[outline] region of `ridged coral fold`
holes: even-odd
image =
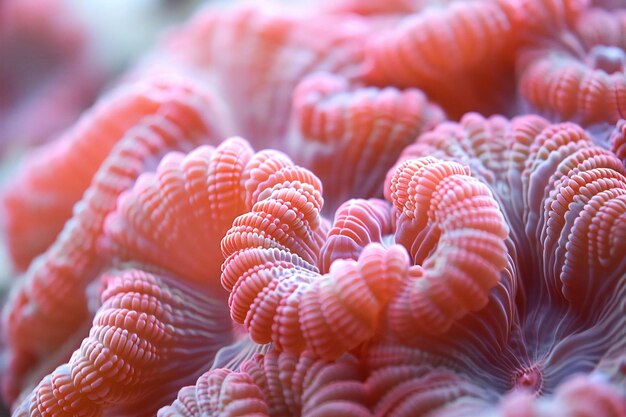
[[[107,90],[59,135],[52,127],[63,126],[111,70],[83,64],[87,56],[100,58],[100,37],[84,32],[67,0],[5,0],[0,6],[0,174],[9,173],[0,195],[0,250],[6,240],[8,265],[0,265],[0,416],[27,417],[236,417],[626,417],[626,3],[622,0],[324,0],[316,2],[211,2],[192,12],[190,2],[151,2],[150,11],[194,13],[188,20],[168,29],[130,69],[107,85]],[[143,20],[132,29],[146,31],[151,24]],[[49,135],[42,147],[29,148]]]
[[[319,181],[309,172],[292,164],[280,154],[269,154],[250,173],[253,188],[250,212],[237,218],[222,241],[222,249],[226,258],[222,273],[222,285],[231,293],[229,303],[233,319],[247,327],[253,340],[259,343],[272,342],[277,349],[298,353],[308,348],[323,357],[336,357],[372,336],[376,329],[379,312],[408,268],[408,260],[403,249],[372,247],[364,252],[358,262],[335,263],[328,274],[320,275],[316,265],[321,243],[315,234],[320,224],[321,199]],[[332,330],[331,324],[340,326],[340,332]],[[360,288],[355,292],[347,292],[347,288]],[[361,309],[362,303],[367,303],[368,309]]]
[[[178,389],[179,384],[189,380],[205,362],[215,354],[218,348],[230,341],[231,325],[219,302],[212,299],[212,293],[199,287],[183,284],[171,277],[157,275],[137,269],[106,272],[102,278],[102,304],[94,318],[89,335],[72,355],[68,363],[60,366],[42,380],[36,388],[15,411],[14,416],[101,416],[108,407],[115,413],[138,415],[154,415],[155,409],[163,404],[163,396]]]
[[[409,336],[411,331],[422,330],[434,333],[445,332],[455,320],[486,305],[489,290],[500,280],[500,271],[506,266],[506,250],[503,242],[509,232],[499,208],[488,187],[470,176],[468,170],[459,163],[427,158],[406,161],[398,166],[387,185],[388,196],[396,211],[396,224],[395,241],[406,247],[410,253],[414,263],[421,266],[420,270],[390,307],[390,316],[396,332]]]
[[[349,358],[333,362],[328,362],[306,353],[300,354],[271,352],[264,355],[259,355],[241,365],[240,369],[236,372],[220,369],[211,371],[201,376],[194,387],[187,387],[182,390],[173,404],[160,410],[158,417],[197,417],[205,415],[236,416],[243,415],[268,416],[337,416],[363,417],[371,415],[367,407],[367,393],[361,381],[362,374],[357,362]]]
[[[211,118],[214,114],[210,99],[191,82],[175,77],[161,77],[140,84],[118,95],[128,110],[124,110],[129,122],[135,123],[133,127],[105,121],[108,114],[119,111],[119,106],[104,104],[96,110],[99,116],[87,117],[77,127],[103,136],[95,142],[100,146],[93,146],[91,136],[77,133],[55,143],[56,151],[38,154],[44,164],[61,167],[55,175],[49,175],[47,170],[29,170],[24,179],[32,178],[33,187],[52,181],[53,185],[45,187],[47,193],[58,194],[58,200],[69,209],[76,202],[72,219],[67,222],[53,244],[29,268],[2,314],[10,350],[5,395],[15,399],[23,376],[42,362],[43,358],[61,347],[82,324],[88,321],[87,303],[85,289],[106,263],[109,255],[98,247],[98,241],[102,237],[105,218],[116,206],[117,198],[123,190],[131,186],[140,173],[153,167],[168,150],[187,149],[201,143],[217,140],[219,128]],[[16,208],[15,216],[26,216],[30,211]],[[30,197],[24,203],[35,204]],[[36,216],[38,220],[45,220],[47,216]],[[10,193],[6,198],[11,201],[14,196]]]

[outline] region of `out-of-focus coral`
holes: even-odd
[[[69,128],[46,146],[29,153],[2,196],[7,243],[17,276],[12,277],[12,293],[2,310],[0,372],[4,398],[16,416],[338,416],[626,416],[626,170],[624,5],[611,1],[573,0],[396,1],[345,0],[320,2],[223,4],[198,11],[188,22],[170,31]],[[33,10],[0,31],[20,33],[55,33],[64,17],[42,13],[64,3],[47,0],[41,9],[29,1],[0,10]],[[39,98],[37,87],[16,63],[0,75],[25,80],[2,105],[16,127],[25,85]],[[75,52],[53,36],[46,42],[66,54],[54,61],[66,69],[85,41],[77,34]],[[43,100],[41,118],[68,110],[70,105],[51,106]],[[87,79],[62,68],[62,77]]]
[[[296,9],[279,12],[272,7],[262,8],[246,4],[237,6],[231,10],[209,9],[202,11],[189,22],[166,37],[161,48],[157,49],[139,68],[136,76],[155,71],[186,70],[203,79],[222,100],[228,109],[228,122],[235,127],[238,134],[256,143],[281,149],[286,145],[281,141],[288,127],[293,88],[306,76],[316,71],[327,71],[350,78],[355,76],[361,62],[362,38],[371,29],[365,20],[354,18],[312,14]]]
[[[89,61],[87,28],[77,18],[67,3],[61,0],[7,0],[0,3],[0,156],[10,146],[22,147],[45,141],[51,136],[70,125],[95,96],[102,82],[103,75],[93,62]]]
[[[604,381],[582,376],[577,376],[568,381],[558,388],[553,398],[536,400],[531,393],[519,391],[505,397],[500,412],[493,415],[504,416],[534,417],[555,416],[573,416],[590,417],[599,415],[606,416],[623,416],[626,411],[626,407],[624,403],[624,397],[614,388],[608,385]]]
[[[411,86],[420,88],[442,105],[447,112],[455,116],[471,109],[479,109],[486,112],[509,111],[513,89],[509,55],[514,40],[513,33],[514,23],[513,16],[505,2],[487,0],[479,2],[453,1],[446,5],[426,3],[424,8],[418,13],[402,16],[396,25],[370,36],[364,53],[366,58],[363,77],[368,82],[378,85]]]
[[[530,103],[533,108],[559,120],[572,120],[586,125],[604,122],[614,123],[626,116],[626,10],[609,11],[601,9],[594,9],[581,14],[571,26],[562,28],[555,38],[550,37],[540,40],[535,40],[521,50],[518,57],[519,87],[522,97]]]
[[[174,4],[158,1],[128,3],[91,1],[88,8],[83,2],[72,0],[5,0],[0,6],[0,157],[6,157],[5,153],[21,152],[31,146],[49,141],[75,122],[85,108],[91,104],[106,83],[128,65],[129,59],[148,43],[157,31],[185,15],[197,0],[178,1]],[[143,12],[141,25],[128,24],[139,17],[138,12]]]
[[[36,154],[30,164],[39,164],[39,170],[24,170],[24,181],[28,186],[18,187],[8,198],[13,198],[13,208],[9,205],[15,223],[30,226],[30,222],[40,221],[45,224],[46,216],[37,215],[44,208],[27,197],[44,191],[50,194],[51,208],[47,226],[53,229],[63,225],[61,216],[53,216],[58,206],[70,209],[75,201],[72,220],[67,222],[51,247],[28,267],[4,311],[5,326],[11,348],[4,382],[5,395],[13,399],[23,385],[20,379],[68,342],[68,338],[88,319],[86,288],[106,264],[107,254],[97,247],[106,215],[115,208],[117,198],[122,191],[132,185],[139,174],[153,166],[165,152],[174,149],[187,149],[202,143],[217,142],[221,136],[211,118],[215,116],[211,101],[195,84],[187,80],[168,77],[150,80],[124,90],[115,100],[117,106],[102,105],[94,110],[97,116],[85,118],[75,129],[92,134],[70,134],[62,140],[50,144],[51,151]],[[33,234],[43,241],[55,236],[45,230],[33,230]],[[56,176],[47,174],[49,166],[57,166]],[[20,207],[20,203],[34,207],[30,212]],[[29,188],[31,194],[21,194]]]
[[[271,352],[265,355],[259,355],[244,363],[238,372],[220,369],[208,372],[200,377],[195,387],[186,387],[179,392],[177,400],[170,406],[162,408],[157,417],[173,417],[211,415],[217,413],[224,416],[239,415],[279,416],[314,415],[368,416],[367,394],[361,382],[362,371],[354,358],[347,358],[334,362],[323,361],[310,354],[297,355],[288,353]]]

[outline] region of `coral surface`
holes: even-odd
[[[626,5],[619,1],[551,0],[417,1],[343,0],[297,4],[261,2],[206,7],[171,31],[55,140],[29,152],[2,192],[4,232],[13,268],[11,295],[2,306],[0,377],[3,399],[15,417],[126,416],[192,417],[211,416],[445,416],[626,417]],[[43,113],[51,126],[75,108],[75,104]]]

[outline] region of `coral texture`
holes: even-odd
[[[617,1],[543,0],[426,1],[331,0],[298,4],[264,2],[207,7],[170,32],[57,139],[28,153],[2,193],[4,232],[14,270],[11,295],[2,306],[0,376],[3,398],[15,417],[126,416],[192,417],[211,416],[350,416],[405,417],[534,416],[626,417],[626,7]]]
[[[573,120],[583,124],[589,124],[607,121],[613,123],[626,115],[626,52],[626,9],[611,12],[600,9],[594,9],[583,14],[569,27],[563,28],[555,40],[550,38],[527,46],[520,51],[519,64],[519,86],[521,94],[534,108],[563,120]]]
[[[48,145],[52,150],[34,154],[26,166],[37,169],[25,169],[16,186],[8,191],[6,199],[10,220],[14,226],[47,223],[48,229],[34,229],[41,241],[50,238],[49,230],[62,225],[63,229],[49,249],[30,265],[3,313],[10,346],[3,389],[9,398],[14,398],[23,386],[22,378],[42,364],[44,373],[54,363],[45,363],[53,352],[68,351],[67,341],[89,318],[86,287],[106,267],[109,254],[97,247],[106,215],[116,208],[117,196],[132,184],[139,174],[154,165],[165,152],[172,149],[183,149],[211,140],[216,141],[218,136],[210,120],[212,110],[210,100],[194,89],[194,84],[178,78],[166,78],[147,81],[120,93],[116,106],[97,105],[95,110],[101,117],[87,117],[79,122],[77,128],[97,136],[93,138],[88,134],[72,134]],[[72,205],[80,199],[73,209],[72,219],[63,226],[61,208],[72,211]],[[48,194],[49,207],[38,206],[39,189]],[[115,122],[107,120],[107,115],[118,112],[129,119]],[[49,175],[46,167],[55,167],[55,175]],[[50,217],[38,215],[39,210],[46,210]],[[34,202],[28,195],[36,195]],[[29,211],[21,206],[33,207]]]

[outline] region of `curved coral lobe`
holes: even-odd
[[[259,355],[243,364],[237,372],[218,368],[201,376],[194,387],[185,387],[179,393],[178,398],[172,405],[159,410],[158,417],[172,417],[214,415],[228,416],[243,415],[274,416],[331,416],[336,415],[358,417],[371,416],[367,404],[367,392],[361,381],[363,376],[357,362],[349,357],[333,362],[321,360],[308,353],[300,354],[270,352],[264,355]]]
[[[121,88],[100,100],[96,105],[81,117],[80,121],[55,141],[33,152],[24,162],[21,172],[16,176],[3,197],[3,203],[6,209],[6,219],[8,243],[13,260],[18,268],[24,269],[34,257],[48,248],[72,214],[72,208],[79,200],[106,159],[131,128],[146,122],[147,116],[173,119],[192,141],[194,136],[208,136],[217,126],[211,127],[200,113],[213,107],[192,82],[171,77],[145,81]],[[133,152],[132,146],[127,145],[126,153]],[[107,177],[103,172],[100,177]]]
[[[324,357],[335,357],[371,337],[376,329],[379,312],[391,291],[377,291],[400,281],[408,265],[406,254],[397,248],[386,250],[381,247],[373,247],[365,251],[357,263],[353,261],[335,265],[328,274],[320,275],[316,265],[321,242],[316,236],[322,202],[319,181],[309,172],[294,165],[280,154],[268,153],[257,160],[252,159],[249,182],[251,211],[237,218],[223,240],[222,247],[226,260],[223,266],[222,284],[231,294],[229,301],[233,320],[245,324],[253,340],[259,343],[273,342],[275,349],[298,353],[307,348]],[[361,309],[363,303],[367,303],[368,309]],[[348,293],[348,288],[359,289]],[[339,332],[332,329],[339,325]]]
[[[418,13],[405,16],[391,28],[373,34],[368,40],[368,46],[365,50],[364,78],[367,82],[379,85],[413,86],[421,88],[450,114],[456,116],[472,109],[491,113],[509,108],[513,89],[513,81],[510,77],[508,50],[512,49],[513,43],[514,16],[506,2],[488,0],[480,2],[437,2]]]
[[[308,348],[325,357],[335,357],[365,340],[375,332],[379,311],[390,292],[378,293],[377,288],[387,282],[399,281],[408,265],[406,255],[399,249],[387,251],[380,247],[367,250],[359,261],[337,265],[328,274],[321,276],[316,266],[321,240],[315,235],[326,232],[320,225],[320,212],[322,204],[319,181],[309,172],[294,165],[280,153],[268,152],[250,160],[249,180],[246,185],[251,211],[237,218],[223,240],[222,249],[226,260],[223,266],[222,284],[231,294],[229,301],[232,319],[246,325],[253,340],[260,343],[273,342],[277,349],[296,353]],[[350,294],[342,290],[355,286],[360,287],[359,291]],[[356,307],[364,302],[371,306],[365,312]],[[337,333],[331,329],[338,324],[343,332]]]
[[[335,74],[354,77],[358,71],[361,62],[362,36],[370,31],[369,24],[355,16],[344,15],[340,17],[326,16],[312,12],[246,5],[229,10],[220,11],[209,9],[201,12],[186,25],[170,36],[164,46],[168,66],[171,59],[178,65],[201,70],[201,75],[224,100],[230,109],[229,118],[238,133],[258,146],[284,149],[285,143],[279,139],[286,133],[291,109],[291,95],[298,82],[316,70],[331,71]],[[157,67],[164,64],[158,56],[155,63]],[[236,54],[225,54],[224,51],[240,51]]]
[[[209,363],[219,348],[231,340],[231,324],[221,302],[213,299],[214,293],[203,288],[166,275],[157,275],[137,269],[127,269],[103,274],[102,305],[96,314],[89,335],[72,355],[68,363],[60,366],[44,379],[16,410],[13,416],[110,415],[127,415],[150,416],[172,396],[180,386],[197,378],[200,369]]]
[[[413,141],[419,134],[432,128],[445,118],[439,107],[429,102],[421,91],[414,89],[398,90],[394,88],[357,87],[350,88],[348,81],[344,78],[328,74],[316,74],[302,81],[294,92],[294,114],[297,131],[288,139],[290,153],[296,155],[296,162],[312,170],[324,184],[324,197],[332,205],[326,209],[334,212],[337,203],[342,202],[351,197],[381,197],[384,175],[395,161],[403,148]]]
[[[369,372],[365,383],[372,405],[372,415],[381,416],[451,415],[480,415],[484,410],[484,403],[490,399],[489,390],[479,386],[462,374],[438,364],[422,352],[392,343],[379,343],[371,347],[365,354],[365,361]],[[462,413],[457,413],[454,409],[456,404],[462,404]]]
[[[355,265],[347,266],[335,278],[332,273],[321,278],[315,265],[321,241],[316,236],[320,221],[319,214],[322,204],[319,181],[309,172],[294,165],[280,153],[268,153],[251,162],[249,183],[251,212],[238,217],[222,242],[222,249],[226,258],[222,274],[222,284],[231,294],[229,302],[233,319],[247,326],[254,341],[261,343],[273,342],[278,349],[299,352],[306,346],[316,349],[324,356],[336,356],[346,345],[357,345],[362,338],[356,328],[349,328],[351,322],[339,323],[341,327],[348,326],[350,337],[344,337],[334,345],[319,342],[321,337],[337,338],[328,326],[345,311],[360,314],[350,307],[357,299],[347,299],[343,311],[329,312],[331,317],[320,317],[321,310],[317,304],[325,297],[339,298],[338,303],[342,304],[341,285],[350,285],[350,280],[364,280]],[[334,281],[345,281],[333,291]],[[322,296],[326,288],[332,292]]]
[[[437,369],[452,370],[463,378],[464,391],[455,391],[454,397],[466,399],[428,408],[439,408],[441,415],[464,415],[493,406],[499,395],[513,390],[513,398],[525,398],[530,415],[541,415],[543,401],[559,401],[559,387],[575,373],[586,373],[617,385],[610,388],[612,401],[623,395],[624,374],[617,363],[623,363],[625,346],[623,298],[626,286],[626,266],[621,255],[625,241],[624,166],[614,155],[594,145],[585,131],[570,123],[551,125],[534,116],[522,116],[509,122],[497,117],[486,119],[470,113],[457,124],[445,124],[419,138],[405,153],[401,160],[429,154],[442,158],[463,160],[473,167],[472,172],[492,189],[511,226],[511,234],[507,244],[508,254],[500,283],[490,292],[487,306],[455,322],[447,333],[427,339],[418,337],[397,348],[397,342],[372,350],[372,360],[400,351]],[[398,201],[410,201],[401,186],[395,194]],[[549,395],[556,392],[554,399],[535,401],[536,395]],[[611,405],[603,415],[621,415],[608,410],[619,410]],[[502,405],[504,415],[514,408]],[[470,380],[479,387],[466,388]],[[593,394],[581,396],[593,402]],[[580,411],[587,400],[580,399]],[[487,169],[490,165],[500,169]]]
[[[619,254],[626,243],[624,212],[626,201],[626,171],[621,163],[611,153],[593,146],[585,132],[575,125],[564,124],[545,129],[536,139],[529,151],[528,161],[522,177],[527,195],[528,207],[536,212],[528,212],[527,234],[530,239],[539,239],[539,246],[544,263],[544,275],[549,285],[558,288],[563,295],[575,308],[588,313],[593,304],[587,297],[589,290],[599,297],[610,296],[611,292],[622,286],[626,264]],[[543,174],[531,176],[535,171]]]
[[[518,60],[519,90],[523,98],[529,102],[534,108],[558,120],[573,120],[585,125],[604,122],[614,123],[625,115],[626,109],[626,22],[626,11],[622,10],[611,12],[599,9],[594,9],[579,16],[569,28],[565,29],[556,42],[548,38],[542,42],[534,42],[522,49]]]
[[[371,77],[375,79],[387,79],[394,83],[411,84],[420,79],[436,79],[440,77],[439,71],[458,73],[463,69],[469,69],[494,56],[506,46],[510,38],[511,24],[505,10],[498,2],[489,1],[480,3],[453,2],[450,6],[428,8],[422,13],[409,16],[397,29],[376,40],[367,52],[371,67]],[[436,31],[441,24],[455,28],[452,32]],[[420,61],[410,55],[411,50],[420,52]],[[472,20],[479,23],[475,25],[468,24]],[[470,45],[480,45],[479,49],[475,49]]]
[[[494,287],[500,278],[500,271],[506,266],[506,251],[503,240],[507,237],[508,230],[498,206],[487,186],[469,176],[468,170],[458,163],[437,160],[433,157],[404,161],[396,170],[387,185],[388,197],[393,203],[396,214],[396,224],[395,241],[406,247],[416,265],[422,265],[418,276],[408,285],[398,299],[391,304],[390,317],[396,331],[405,335],[417,330],[437,333],[446,331],[454,321],[464,316],[467,312],[479,310],[486,305],[489,290]]]
[[[104,227],[103,246],[110,245],[109,251],[118,259],[141,261],[148,264],[161,266],[188,280],[219,286],[218,280],[222,258],[219,245],[220,238],[224,236],[235,217],[243,212],[245,207],[244,169],[253,153],[248,143],[241,138],[232,138],[225,141],[216,148],[206,146],[198,148],[186,155],[179,153],[169,153],[161,162],[155,174],[147,173],[139,177],[132,190],[126,192],[119,198],[117,210],[109,216]]]
[[[172,78],[147,82],[119,95],[124,106],[101,110],[103,118],[87,119],[78,126],[88,126],[88,132],[75,136],[69,135],[60,143],[53,143],[58,152],[40,154],[37,158],[50,160],[46,166],[25,176],[35,188],[53,182],[47,188],[48,192],[59,197],[59,204],[71,206],[73,198],[78,198],[85,183],[91,183],[82,200],[75,206],[73,219],[67,223],[55,242],[28,270],[3,312],[10,353],[4,394],[13,399],[22,385],[21,378],[64,343],[88,318],[85,288],[106,263],[107,255],[96,246],[103,233],[104,218],[115,208],[118,195],[132,184],[142,171],[149,168],[168,150],[185,149],[203,142],[215,140],[220,132],[210,119],[212,112],[211,102],[188,81]],[[123,119],[118,122],[106,121],[107,115],[125,110],[135,126],[124,133],[118,123],[126,123]],[[57,163],[60,171],[52,176],[48,170]],[[63,182],[67,177],[77,181],[69,183]],[[92,181],[87,177],[96,171]],[[105,125],[98,129],[97,121]],[[31,204],[32,197],[23,202]],[[80,155],[91,158],[83,161]],[[39,220],[44,221],[47,216],[40,216]]]
[[[325,275],[320,275],[315,265],[319,251],[313,236],[316,213],[320,208],[306,183],[296,182],[290,177],[306,178],[305,174],[290,173],[296,170],[279,170],[274,181],[268,182],[264,200],[255,202],[251,212],[238,218],[222,242],[223,253],[227,258],[223,268],[222,281],[225,288],[232,292],[230,300],[231,313],[235,321],[246,324],[253,340],[262,343],[273,342],[276,349],[297,352],[307,349],[323,357],[335,357],[374,337],[382,314],[390,303],[391,328],[399,334],[405,334],[408,329],[439,333],[447,330],[453,321],[486,305],[488,290],[495,286],[506,263],[504,241],[507,230],[500,212],[487,187],[470,177],[462,165],[427,158],[405,163],[391,180],[391,198],[399,211],[395,239],[409,250],[417,266],[410,270],[406,252],[398,245],[385,249],[379,244],[367,245],[356,260],[335,260]],[[381,231],[389,227],[390,207],[375,202],[356,202],[344,208],[359,207],[346,215],[339,214],[323,252],[322,266],[338,256],[332,252],[341,248],[333,242],[344,233],[343,244],[352,246],[351,254],[368,243],[382,240]]]

